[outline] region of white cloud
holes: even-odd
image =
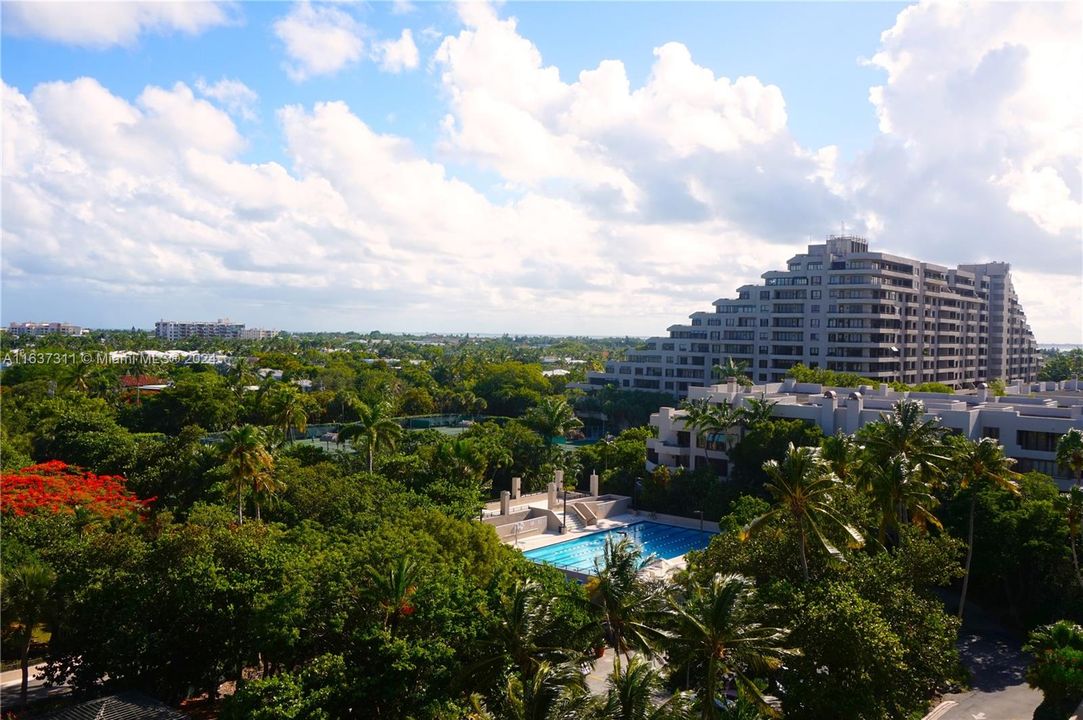
[[[246,315],[248,322],[279,326],[653,334],[774,267],[840,221],[871,233],[872,247],[946,263],[1009,260],[1027,314],[1041,341],[1080,341],[1080,249],[1078,139],[1077,59],[1066,38],[1074,9],[1022,6],[922,6],[902,12],[874,61],[887,73],[883,88],[871,94],[884,129],[873,148],[851,164],[833,148],[802,148],[790,135],[783,91],[753,77],[727,78],[701,65],[678,42],[659,46],[647,81],[635,88],[621,60],[607,60],[566,80],[516,28],[486,5],[459,6],[466,27],[442,43],[434,61],[448,109],[439,153],[495,171],[496,192],[463,182],[404,138],[377,132],[341,101],[279,110],[287,164],[240,161],[245,141],[228,115],[184,86],[148,87],[131,103],[89,79],[39,85],[27,94],[3,87],[4,304],[39,308],[42,286],[69,287],[86,306],[121,307],[105,295],[124,291],[122,324],[147,323],[158,314]],[[203,83],[196,88],[231,111],[232,94]],[[1045,63],[1048,53],[1061,53],[1064,69]],[[149,317],[132,318],[132,297]],[[291,55],[306,77],[310,68]],[[318,12],[302,5],[291,14]]]
[[[392,0],[392,13],[398,15],[408,14],[414,12],[416,8],[415,4],[409,0]]]
[[[99,48],[133,43],[144,33],[163,33],[178,32],[195,36],[209,28],[232,23],[232,3],[210,2],[28,2],[3,2],[1,9],[4,32],[11,35],[40,37],[55,42]]]
[[[1078,40],[1083,17],[1079,3],[981,4],[928,3],[909,7],[900,13],[894,26],[883,34],[880,49],[870,62],[886,71],[886,82],[869,93],[883,132],[876,145],[854,168],[854,200],[883,219],[883,234],[917,254],[958,255],[960,245],[1033,272],[1057,266],[1078,274],[1081,254],[1080,139],[1083,134],[1083,47]]]
[[[306,1],[295,5],[288,15],[274,22],[275,35],[284,43],[287,54],[291,61],[286,66],[287,74],[297,82],[316,75],[332,74],[359,60],[363,53],[362,26],[346,12],[333,7],[312,5]]]
[[[414,40],[410,29],[403,29],[399,39],[393,40],[377,41],[373,46],[373,54],[381,69],[387,72],[399,73],[405,70],[417,69],[419,62],[419,52]]]
[[[250,121],[257,120],[258,114],[256,110],[259,98],[258,94],[241,81],[224,77],[212,84],[208,83],[201,77],[196,80],[196,88],[202,96],[215,100],[232,115]]]

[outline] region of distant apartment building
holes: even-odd
[[[82,327],[60,322],[10,322],[8,330],[11,334],[22,336],[41,336],[55,334],[78,336],[90,332]]]
[[[244,323],[234,323],[227,318],[214,321],[175,321],[159,320],[155,325],[155,333],[156,337],[169,340],[176,340],[192,338],[217,338],[240,339],[245,329]]]
[[[745,366],[754,383],[781,382],[794,364],[862,375],[877,382],[901,381],[911,385],[935,381],[958,389],[994,379],[1034,381],[1040,363],[1035,341],[1012,283],[1008,263],[967,264],[952,268],[880,252],[870,252],[865,238],[841,235],[807,247],[807,251],[790,259],[786,269],[764,272],[763,283],[739,287],[736,298],[715,300],[713,310],[693,313],[690,324],[671,325],[668,337],[653,337],[622,361],[607,361],[604,372],[590,372],[583,387],[613,385],[623,388],[665,392],[684,398],[692,387],[712,384],[712,368],[730,359]]]
[[[1006,455],[1017,460],[1016,471],[1036,470],[1057,478],[1064,489],[1071,481],[1071,473],[1055,461],[1057,441],[1071,428],[1083,429],[1083,381],[1026,383],[1008,387],[1006,395],[997,397],[986,387],[955,394],[892,391],[887,384],[855,390],[798,383],[789,378],[783,383],[741,387],[735,382],[689,389],[689,399],[741,408],[749,398],[771,401],[773,418],[798,419],[819,426],[827,436],[837,432],[850,433],[890,412],[900,399],[920,400],[925,406],[927,418],[935,418],[950,431],[972,439],[993,438],[1003,446]],[[725,478],[730,474],[728,451],[740,436],[735,432],[700,436],[685,424],[686,410],[664,407],[650,417],[650,425],[657,429],[657,437],[647,439],[647,467],[696,468],[708,465]]]
[[[244,328],[241,332],[239,338],[245,340],[259,340],[270,339],[277,336],[280,332],[277,330],[271,330],[259,328]]]

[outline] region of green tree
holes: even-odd
[[[897,454],[877,462],[872,462],[863,476],[863,488],[869,493],[878,516],[879,541],[882,546],[888,542],[889,535],[901,541],[904,536],[902,529],[910,524],[923,528],[930,524],[938,528],[942,525],[933,510],[939,502],[918,469],[905,454]]]
[[[359,420],[343,427],[338,433],[338,442],[344,442],[356,439],[361,441],[367,453],[369,473],[373,471],[374,455],[381,448],[393,448],[402,435],[402,427],[389,416],[389,406],[385,403],[379,403],[370,406],[359,401],[355,407]]]
[[[570,663],[555,664],[543,660],[530,676],[524,678],[516,675],[510,676],[499,694],[490,703],[496,708],[495,712],[491,711],[479,695],[472,695],[474,714],[470,716],[471,720],[582,720],[592,717],[596,711],[596,704],[586,687],[584,678],[578,667]]]
[[[765,487],[777,503],[775,508],[753,520],[747,525],[742,534],[746,538],[759,531],[769,522],[785,517],[797,527],[801,562],[805,581],[810,580],[807,556],[810,537],[835,561],[845,562],[844,554],[831,542],[824,528],[839,530],[851,547],[860,547],[865,542],[860,533],[840,516],[833,504],[833,495],[841,482],[831,471],[829,466],[820,456],[818,448],[796,447],[791,444],[782,463],[770,459],[763,467],[770,479]]]
[[[938,481],[949,461],[949,454],[945,442],[947,431],[935,417],[926,418],[924,403],[914,400],[901,400],[896,402],[891,412],[882,414],[879,421],[870,423],[859,430],[858,437],[875,461],[882,464],[893,457],[905,455],[925,483],[931,485]]]
[[[291,385],[278,385],[264,397],[264,402],[267,408],[267,418],[272,426],[280,430],[283,443],[292,441],[292,433],[294,429],[303,434],[307,429],[308,417],[305,400],[300,391]]]
[[[18,642],[21,673],[20,700],[23,705],[27,705],[28,695],[29,665],[30,653],[34,629],[43,618],[56,577],[52,569],[39,562],[29,562],[11,569],[3,578],[3,606],[6,622],[16,621],[19,625]]]
[[[1039,714],[1042,708],[1035,712],[1035,717],[1067,717],[1083,697],[1083,626],[1064,620],[1034,629],[1022,649],[1034,655],[1034,660],[1027,670],[1026,678],[1029,685],[1041,690],[1044,696],[1043,705],[1049,708],[1048,715]]]
[[[672,694],[662,703],[657,703],[657,698],[664,690],[661,676],[650,661],[640,656],[632,656],[625,666],[617,663],[607,679],[607,691],[605,705],[599,709],[599,716],[613,720],[690,720],[693,716],[691,693],[680,691]]]
[[[547,455],[551,456],[556,439],[564,437],[569,433],[582,427],[583,423],[576,417],[572,408],[564,398],[557,396],[551,396],[545,398],[537,405],[528,412],[524,418],[524,423],[540,436],[545,446]]]
[[[773,717],[779,715],[766,701],[752,677],[777,669],[789,652],[784,646],[787,630],[762,625],[752,617],[752,582],[741,575],[716,575],[704,584],[693,584],[684,596],[671,598],[670,607],[673,618],[672,637],[668,645],[671,662],[688,667],[695,667],[701,678],[698,701],[700,718],[714,720],[720,716],[716,701],[722,699],[727,678],[732,678],[741,694],[758,705],[761,711]]]
[[[970,490],[970,507],[968,524],[967,551],[958,616],[963,617],[973,554],[974,532],[977,498],[975,490],[984,485],[994,485],[1017,495],[1019,491],[1016,481],[1019,475],[1010,469],[1015,461],[1004,456],[1002,448],[998,442],[990,438],[983,438],[977,443],[964,439],[956,445],[952,466],[957,474],[960,491]]]
[[[233,489],[237,496],[238,522],[244,524],[244,497],[248,490],[266,487],[272,474],[275,461],[267,449],[264,433],[254,425],[244,425],[230,430],[225,434],[221,448],[222,455],[229,472]],[[259,506],[257,501],[257,515]]]
[[[1058,440],[1056,451],[1056,460],[1058,464],[1069,469],[1075,476],[1077,486],[1083,486],[1083,432],[1077,428],[1071,428]]]
[[[405,557],[400,556],[395,564],[386,570],[380,571],[370,566],[366,569],[371,587],[370,595],[384,612],[383,628],[393,633],[402,618],[413,614],[414,608],[411,602],[411,598],[417,590],[419,571],[417,564]]]
[[[595,560],[595,575],[585,586],[592,602],[598,607],[606,637],[616,653],[628,658],[633,649],[651,654],[662,637],[658,623],[661,599],[661,586],[642,577],[643,570],[656,559],[653,555],[644,557],[641,547],[627,537],[615,541],[610,536],[604,545],[602,556]]]
[[[1066,520],[1071,551],[1075,572],[1081,588],[1083,588],[1083,573],[1081,573],[1077,543],[1083,524],[1083,488],[1076,486],[1069,489],[1068,493],[1059,495],[1054,502],[1054,507],[1062,513]]]

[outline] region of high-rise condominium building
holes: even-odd
[[[1005,263],[970,264],[951,268],[870,250],[865,238],[833,235],[789,260],[787,269],[764,272],[762,284],[741,286],[735,299],[716,299],[713,310],[693,313],[690,324],[670,326],[668,337],[651,337],[641,349],[629,352],[625,361],[607,361],[604,373],[587,373],[589,385],[667,392],[683,398],[689,387],[715,383],[711,369],[730,360],[743,365],[754,382],[780,382],[795,364],[857,374],[881,382],[900,380],[908,384],[939,382],[955,388],[993,379],[1034,381],[1038,370],[1038,352]]]

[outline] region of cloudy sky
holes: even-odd
[[[2,3],[2,320],[65,320],[94,327],[151,327],[155,320],[230,317],[254,326],[299,329],[654,335],[841,227],[867,235],[873,248],[945,264],[1001,260],[1011,263],[1022,301],[1040,342],[1083,342],[1081,155],[1083,151],[1083,20],[1080,3],[981,4],[479,3]]]

